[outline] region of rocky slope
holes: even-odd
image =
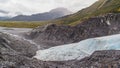
[[[38,60],[34,58],[32,58],[35,54],[36,50],[37,52],[37,47],[33,44],[31,44],[26,40],[19,38],[10,34],[2,33],[0,33],[0,43],[1,41],[0,46],[0,68],[87,68],[85,67],[92,68],[107,68],[111,67],[115,68],[119,68],[120,64],[119,62],[120,51],[116,51],[112,50],[108,51],[97,51],[90,56],[85,58],[81,60],[77,60],[63,61],[54,61],[52,62],[48,61],[44,61]]]
[[[120,62],[119,64],[120,59],[119,61],[120,56],[119,58],[120,54],[120,51],[98,51],[94,53],[89,57],[87,57],[81,60],[77,60],[65,61],[61,61],[51,62],[47,61],[49,62],[41,61],[36,59],[30,58],[26,56],[20,55],[20,54],[8,49],[9,48],[4,47],[1,47],[1,44],[0,47],[2,48],[5,50],[0,51],[0,68],[87,68],[85,67],[92,68],[110,68],[108,67],[112,68],[111,67],[115,68],[119,68]],[[3,48],[7,48],[5,49]]]
[[[71,63],[72,67],[75,68],[119,68],[120,66],[119,60],[120,62],[119,57],[120,59],[119,55],[120,57],[120,51],[111,50],[107,51],[106,50],[104,51],[97,51],[93,53],[90,57],[87,57],[79,61],[71,61],[69,64]]]
[[[26,34],[27,38],[29,38],[35,41],[36,43],[41,44],[42,47],[43,45],[43,48],[47,48],[58,45],[73,43],[78,42],[85,39],[90,38],[98,37],[103,36],[115,34],[119,34],[120,32],[120,16],[119,12],[118,14],[111,14],[113,13],[105,15],[92,18],[89,19],[76,26],[73,27],[69,26],[58,26],[54,24],[51,24],[46,26],[40,27],[36,27],[38,28],[34,29],[30,32]]]
[[[6,33],[0,33],[0,43],[1,41],[0,46],[1,50],[0,48],[1,51],[0,52],[3,52],[5,50],[7,49],[12,51],[15,52],[16,52],[22,55],[26,56],[31,57],[35,55],[37,50],[38,50],[37,46],[34,44],[33,44],[27,40],[24,39],[19,37],[16,35],[14,35]],[[2,50],[3,50],[3,51],[2,51]]]

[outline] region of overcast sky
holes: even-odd
[[[49,11],[52,9],[59,7],[64,7],[72,11],[72,12],[76,12],[81,9],[87,7],[96,1],[98,0],[0,0],[0,16],[14,16],[20,14],[29,15],[37,13],[41,13]]]

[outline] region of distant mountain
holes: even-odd
[[[8,20],[13,21],[44,21],[54,19],[67,15],[71,14],[72,12],[65,8],[57,8],[55,9],[54,9],[48,12],[43,13],[35,14],[29,16],[25,15],[19,15]]]
[[[10,17],[0,17],[0,20],[3,20],[10,19]]]
[[[77,13],[63,17],[56,20],[50,21],[55,23],[60,22],[57,24],[61,24],[64,25],[62,24],[67,25],[75,25],[80,23],[80,22],[85,20],[91,17],[102,15],[109,13],[119,13],[120,11],[120,0],[99,0],[97,1],[92,5],[77,12]]]
[[[0,20],[3,20],[11,18],[8,16],[4,16],[10,13],[7,11],[1,10],[0,8],[0,14],[3,16],[0,16]]]

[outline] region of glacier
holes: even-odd
[[[48,48],[50,49],[41,50],[37,51],[35,56],[32,58],[36,58],[43,61],[60,61],[75,60],[79,60],[85,57],[89,56],[94,52],[100,50],[120,50],[120,34],[115,34],[117,35],[104,36],[102,37],[92,38],[81,41],[77,43],[68,44],[54,47]]]

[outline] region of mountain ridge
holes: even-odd
[[[120,0],[99,0],[97,1],[90,6],[79,11],[78,12],[71,15],[65,16],[55,20],[52,20],[51,22],[62,25],[72,25],[73,26],[78,24],[82,22],[83,21],[87,20],[88,18],[97,16],[102,15],[104,15],[108,13],[120,13],[120,9],[119,11],[120,7],[120,4],[119,6],[120,2],[119,3]]]
[[[54,19],[67,15],[71,14],[72,12],[65,8],[61,8],[63,7],[59,8],[53,9],[52,10],[48,12],[35,14],[29,15],[19,15],[14,17],[10,19],[7,20],[10,21],[45,21]]]

